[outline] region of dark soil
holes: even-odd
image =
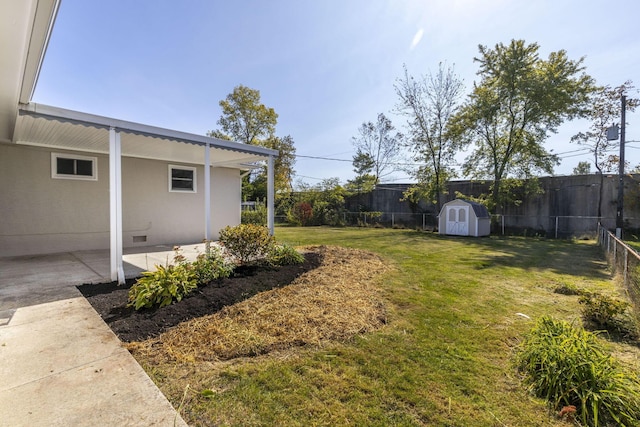
[[[127,306],[129,289],[136,281],[129,279],[125,285],[119,285],[115,282],[99,284],[86,284],[77,287],[93,307],[121,340],[127,342],[140,341],[157,336],[173,326],[190,319],[216,313],[226,306],[245,300],[260,292],[288,285],[294,281],[298,276],[319,266],[321,261],[319,253],[309,252],[305,254],[305,261],[302,265],[285,266],[272,268],[262,267],[238,268],[232,277],[213,282],[200,287],[181,301],[159,309],[142,309],[137,311]]]

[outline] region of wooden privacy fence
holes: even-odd
[[[614,274],[620,275],[627,290],[636,307],[640,307],[640,255],[612,233],[600,224],[598,224],[598,243],[604,251],[606,258],[612,269]]]

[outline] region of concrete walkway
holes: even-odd
[[[182,419],[110,329],[75,287],[78,284],[108,282],[109,260],[107,251],[83,251],[52,255],[0,258],[0,426],[187,426]],[[132,278],[155,264],[163,264],[174,255],[169,247],[156,247],[133,251],[125,255],[125,274]],[[196,255],[195,244],[185,248],[185,255],[191,258]]]

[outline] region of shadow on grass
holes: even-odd
[[[305,262],[300,265],[253,269],[237,274],[230,278],[219,280],[200,287],[181,301],[159,309],[142,309],[137,311],[127,306],[129,289],[136,281],[130,279],[126,285],[118,286],[116,282],[97,284],[87,284],[77,287],[80,291],[121,340],[126,342],[139,341],[156,336],[170,328],[189,319],[216,313],[225,307],[247,299],[260,292],[288,285],[302,274],[318,267],[322,261],[320,254],[310,252],[305,255]]]
[[[425,250],[425,256],[433,255],[442,257],[442,263],[453,262],[457,265],[466,265],[479,270],[496,267],[511,267],[525,270],[546,270],[559,274],[602,280],[610,279],[606,261],[599,247],[594,243],[590,243],[532,237],[507,236],[469,237],[441,235],[436,233],[409,229],[402,230],[385,228],[323,227],[305,227],[306,236],[304,244],[310,242],[326,244],[341,245],[372,250],[384,255],[388,250],[411,251]],[[439,251],[454,252],[459,248],[459,254],[436,255]],[[289,243],[296,245],[302,243],[294,238]],[[437,247],[424,247],[425,243],[434,243]]]
[[[476,249],[472,255],[459,261],[463,263],[474,265],[479,270],[494,267],[511,267],[526,270],[547,270],[557,274],[577,276],[592,279],[606,280],[611,278],[605,259],[597,244],[577,243],[567,240],[560,240],[520,237],[491,237],[479,238],[446,236],[447,239],[454,239],[464,245]]]

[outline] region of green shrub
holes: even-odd
[[[206,252],[198,255],[196,259],[191,265],[199,286],[200,285],[207,284],[217,279],[229,277],[233,272],[233,265],[226,261],[221,250],[217,247],[211,247],[208,243]]]
[[[219,241],[223,244],[227,251],[238,260],[239,263],[244,265],[251,264],[258,264],[264,262],[273,249],[276,240],[271,236],[267,227],[260,226],[253,224],[243,224],[233,227],[228,226],[220,231]]]
[[[190,292],[197,288],[197,278],[194,272],[190,267],[188,263],[180,263],[176,265],[169,264],[165,266],[160,265],[156,266],[156,270],[151,272],[144,272],[142,277],[129,289],[129,306],[133,306],[137,311],[141,308],[150,308],[155,306],[162,307],[169,305],[175,300],[179,301]]]
[[[621,318],[630,306],[628,302],[612,297],[597,293],[585,293],[579,298],[579,302],[582,306],[582,315],[585,320],[594,322],[598,326],[607,329],[619,329],[623,322]]]
[[[247,209],[241,211],[241,224],[251,224],[260,225],[264,226],[267,225],[267,207],[259,201],[255,204],[255,209],[251,210]]]
[[[293,265],[300,264],[304,262],[304,256],[297,251],[294,247],[293,247],[286,244],[282,245],[275,245],[272,251],[269,256],[269,260],[272,265],[282,266],[285,265]]]
[[[583,425],[597,426],[616,425],[632,426],[637,425],[640,419],[640,383],[635,375],[625,372],[594,333],[576,328],[567,322],[555,320],[546,316],[541,318],[523,341],[516,356],[517,365],[535,395],[547,399],[556,410],[562,407],[573,405],[577,410],[577,417]]]
[[[565,295],[582,295],[586,292],[582,290],[577,288],[578,287],[573,284],[564,284],[559,286],[554,289],[554,293]]]
[[[311,224],[313,219],[313,210],[311,204],[307,202],[298,202],[288,211],[287,216],[287,220],[290,224],[298,226],[306,226]]]

